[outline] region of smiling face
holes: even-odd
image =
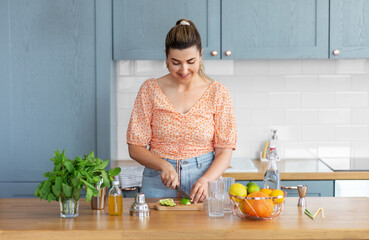
[[[170,49],[170,50],[167,56],[167,61],[168,69],[172,77],[173,77],[178,81],[182,83],[189,82],[194,78],[198,76],[198,71],[200,67],[201,59],[201,54],[195,45],[194,46],[181,50],[177,49]]]

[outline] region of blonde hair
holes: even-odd
[[[170,49],[178,49],[180,50],[195,46],[201,55],[202,46],[201,41],[201,37],[194,23],[187,19],[181,19],[176,22],[176,24],[168,33],[166,37],[165,43],[165,47],[166,57],[168,56]],[[200,62],[200,67],[198,71],[199,76],[205,80],[206,79],[211,80],[205,73],[203,62]]]

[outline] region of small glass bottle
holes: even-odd
[[[113,183],[108,195],[108,203],[109,215],[116,216],[122,215],[123,199],[122,192],[119,188],[119,181],[113,181]]]
[[[277,166],[277,159],[279,159],[275,146],[270,146],[267,155],[268,163],[266,171],[264,175],[264,181],[263,179],[264,187],[264,188],[275,189],[281,189],[281,186],[280,173]]]

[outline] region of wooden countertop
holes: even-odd
[[[369,171],[361,171],[335,172],[323,163],[317,159],[300,159],[296,160],[292,159],[282,160],[278,162],[278,166],[282,180],[369,180]],[[243,160],[245,161],[249,161],[247,165],[249,165],[243,169],[241,166],[238,166],[234,169],[228,169],[223,175],[223,177],[233,177],[237,180],[262,180],[267,166],[267,162],[262,162],[258,160]]]
[[[150,216],[145,218],[129,216],[129,207],[133,199],[124,199],[123,216],[108,216],[107,209],[100,211],[90,210],[90,205],[84,199],[80,199],[80,212],[79,217],[72,219],[60,219],[58,203],[54,202],[50,203],[36,199],[0,199],[0,239],[4,240],[31,239],[80,239],[107,239],[111,240],[118,239],[258,239],[369,239],[369,198],[306,198],[308,209],[314,213],[320,207],[324,208],[325,218],[317,217],[314,221],[302,213],[301,209],[297,207],[297,198],[287,198],[284,210],[282,215],[272,220],[256,221],[241,219],[231,214],[227,214],[221,218],[209,218],[206,208],[202,211],[162,211],[152,210]]]

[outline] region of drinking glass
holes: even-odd
[[[224,216],[224,195],[225,193],[224,182],[221,178],[217,180],[208,182],[208,212],[210,217],[220,217]]]
[[[223,180],[224,184],[225,191],[224,196],[224,212],[227,213],[231,213],[232,211],[232,206],[233,204],[228,194],[229,189],[231,185],[235,183],[235,178],[231,177],[223,177],[225,178],[220,178]]]

